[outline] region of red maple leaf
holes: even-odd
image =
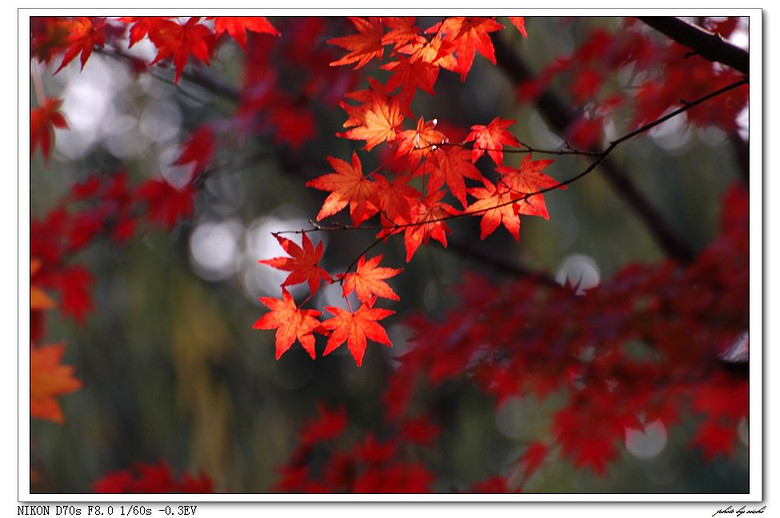
[[[317,216],[318,220],[334,215],[349,205],[350,215],[356,227],[379,211],[374,202],[377,191],[377,184],[363,175],[361,162],[357,154],[353,152],[351,165],[345,161],[337,158],[327,157],[335,172],[324,175],[307,182],[305,186],[331,192],[324,202]]]
[[[95,46],[102,47],[105,43],[105,38],[104,29],[106,24],[105,19],[99,18],[79,17],[67,22],[67,28],[69,32],[67,39],[68,47],[62,61],[55,74],[68,64],[80,53],[81,55],[80,61],[82,69],[90,56]]]
[[[396,51],[401,47],[412,42],[425,44],[426,40],[420,33],[421,29],[417,26],[415,17],[382,17],[382,23],[390,29],[382,38],[382,44],[386,45],[390,44],[394,45],[394,51]]]
[[[527,154],[521,163],[520,167],[516,170],[510,167],[501,167],[496,169],[502,176],[499,181],[510,189],[512,193],[523,195],[516,203],[515,210],[517,214],[536,215],[549,220],[549,216],[543,194],[533,194],[543,190],[552,188],[557,186],[559,182],[541,171],[554,161],[550,159],[533,161],[530,154]],[[561,185],[561,190],[567,187]]]
[[[65,344],[52,344],[39,347],[32,347],[30,351],[30,393],[31,397],[30,415],[34,418],[47,419],[60,424],[64,423],[65,419],[58,402],[55,397],[59,395],[74,392],[82,386],[81,382],[73,376],[74,367],[60,364],[65,348]]]
[[[399,60],[384,64],[380,68],[384,70],[392,71],[393,73],[387,83],[388,89],[393,90],[400,86],[403,92],[410,96],[414,94],[415,90],[418,88],[432,95],[435,95],[433,87],[438,77],[439,67],[423,60],[415,56],[409,57],[400,57]]]
[[[734,449],[734,445],[737,438],[737,426],[731,423],[723,424],[713,419],[709,419],[700,426],[694,438],[692,439],[691,444],[700,447],[703,451],[704,458],[709,461],[713,460],[718,454],[722,454],[727,457],[730,456]]]
[[[312,138],[316,133],[316,120],[313,112],[307,105],[298,105],[292,102],[279,100],[271,109],[269,119],[276,127],[274,134],[274,141],[281,144],[286,144],[297,150],[306,142]]]
[[[156,464],[136,464],[131,468],[110,473],[92,484],[96,493],[125,493],[136,494],[141,493],[145,494],[162,493],[184,493],[193,494],[214,492],[213,483],[209,476],[201,473],[196,479],[187,473],[182,473],[179,479],[174,478],[170,467],[166,462],[161,460]]]
[[[456,50],[457,66],[456,70],[461,76],[463,82],[473,63],[475,51],[487,58],[492,64],[496,64],[493,45],[490,39],[489,33],[503,29],[502,25],[490,18],[478,17],[473,18],[465,17],[450,17],[426,30],[426,33],[443,33],[446,40],[455,44]]]
[[[438,120],[434,119],[427,121],[420,117],[414,130],[405,130],[397,135],[398,143],[398,148],[396,154],[396,158],[407,158],[410,167],[415,167],[423,157],[428,156],[440,146],[448,141],[447,135],[437,129]]]
[[[169,57],[173,58],[176,71],[174,83],[177,83],[191,55],[208,65],[211,53],[215,44],[215,39],[213,33],[207,26],[198,23],[200,17],[191,17],[183,24],[168,20],[162,20],[157,24],[148,27],[149,31],[148,37],[157,48],[158,52],[151,65]]]
[[[350,51],[347,55],[338,60],[331,62],[329,66],[347,65],[345,64],[357,63],[354,68],[357,69],[362,67],[375,57],[380,59],[383,55],[384,45],[382,40],[384,33],[384,28],[380,18],[369,18],[349,17],[350,20],[358,31],[358,34],[328,39],[327,43],[339,46]]]
[[[328,355],[346,341],[350,352],[355,360],[358,367],[361,366],[368,339],[388,346],[392,345],[383,327],[376,322],[396,313],[391,310],[370,307],[373,304],[362,304],[355,313],[338,307],[326,307],[325,309],[335,316],[323,322],[323,327],[331,331],[324,354]]]
[[[520,196],[513,192],[505,185],[501,183],[496,185],[484,179],[484,187],[472,188],[467,191],[477,200],[466,208],[467,213],[483,214],[480,224],[481,233],[479,238],[483,240],[491,234],[502,224],[516,240],[519,240],[520,219],[512,203]]]
[[[253,326],[254,329],[277,329],[275,341],[277,361],[292,345],[296,339],[314,360],[315,357],[315,339],[312,333],[320,328],[320,322],[317,318],[321,313],[315,310],[301,309],[297,306],[293,297],[282,287],[283,299],[267,297],[262,297],[258,300],[271,310],[256,321]]]
[[[381,254],[367,261],[364,255],[360,257],[355,272],[348,273],[344,276],[343,283],[343,291],[345,297],[354,291],[357,295],[358,299],[364,304],[371,304],[376,297],[381,297],[399,301],[399,297],[384,280],[394,276],[403,270],[378,266],[383,256]]]
[[[302,233],[302,247],[290,240],[278,235],[274,236],[283,248],[291,257],[280,257],[258,261],[259,263],[268,265],[278,269],[291,272],[282,284],[283,287],[307,282],[312,294],[318,291],[321,281],[330,282],[332,277],[318,265],[323,253],[323,246],[322,241],[315,247],[307,235]]]
[[[214,22],[215,34],[218,36],[227,31],[241,46],[246,52],[247,48],[247,38],[246,31],[248,30],[253,32],[270,34],[276,36],[280,35],[279,31],[268,21],[266,17],[213,17]]]
[[[94,280],[91,274],[85,267],[78,265],[61,267],[49,273],[41,280],[41,284],[46,287],[51,287],[60,291],[60,310],[63,316],[68,316],[74,318],[78,324],[83,324],[86,314],[93,308],[93,304],[89,289]]]
[[[333,439],[339,436],[346,428],[348,424],[346,410],[343,408],[336,408],[331,410],[323,404],[317,403],[317,411],[319,415],[317,419],[307,422],[300,434],[303,445],[311,445],[320,442]]]
[[[452,195],[461,202],[464,207],[466,206],[466,190],[464,178],[468,178],[476,180],[482,180],[483,176],[477,168],[473,165],[469,151],[459,146],[452,146],[437,150],[421,167],[421,172],[429,174],[428,181],[428,192],[435,192],[446,182]]]
[[[401,437],[411,442],[427,446],[431,446],[434,440],[441,432],[441,427],[431,422],[427,416],[423,415],[420,417],[406,421],[402,426],[400,432]]]
[[[182,146],[182,150],[174,165],[183,165],[193,163],[194,167],[192,174],[196,176],[204,172],[212,157],[214,152],[214,140],[213,131],[207,126],[202,126],[198,128]]]
[[[129,47],[131,47],[146,37],[150,34],[163,29],[165,23],[169,21],[169,17],[120,17],[119,21],[130,24],[129,33]]]
[[[465,142],[474,141],[472,152],[472,162],[476,162],[483,154],[485,150],[497,166],[503,166],[503,145],[507,145],[519,147],[521,145],[514,136],[506,129],[517,121],[502,119],[496,116],[487,126],[483,125],[475,125],[471,126],[471,131],[465,139]]]
[[[338,133],[339,137],[355,140],[366,140],[365,150],[369,151],[379,144],[394,141],[404,119],[403,111],[400,101],[394,97],[373,96],[370,102],[358,107],[342,104],[343,108],[349,113],[350,118],[344,123],[344,127],[351,127],[346,132]]]
[[[411,209],[412,203],[421,197],[421,193],[416,189],[406,184],[411,178],[407,175],[399,175],[392,181],[387,180],[383,175],[375,175],[377,186],[377,202],[379,210],[382,211],[384,216],[395,222],[409,221],[411,217]]]
[[[171,231],[180,219],[190,217],[194,212],[194,199],[195,191],[190,183],[179,190],[164,180],[150,179],[139,186],[137,191],[140,198],[147,202],[147,217],[151,222],[162,224],[167,230]]]
[[[409,262],[420,245],[428,242],[430,238],[437,239],[445,248],[447,244],[446,233],[450,232],[445,220],[458,212],[453,207],[440,201],[446,191],[439,191],[422,200],[417,200],[411,211],[412,216],[411,221],[404,226],[404,241],[406,249],[406,261]]]
[[[525,21],[524,17],[510,17],[509,18],[512,24],[516,27],[523,37],[527,38],[528,36],[525,27]]]
[[[68,125],[63,115],[59,111],[63,101],[56,98],[46,98],[41,105],[31,110],[30,115],[30,134],[31,156],[39,145],[44,158],[47,162],[54,143],[55,134],[54,127],[58,128],[67,129]]]

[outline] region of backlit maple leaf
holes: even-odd
[[[388,89],[393,90],[400,86],[407,95],[413,95],[416,89],[418,88],[432,95],[435,95],[433,87],[438,77],[439,67],[415,57],[400,57],[400,59],[383,65],[379,68],[394,72],[387,83]]]
[[[401,47],[412,42],[425,43],[426,39],[419,33],[421,29],[417,26],[415,17],[382,17],[382,23],[390,29],[382,38],[383,45],[394,44],[394,51],[396,51]]]
[[[434,192],[446,183],[452,195],[461,202],[464,207],[466,206],[466,190],[464,178],[468,178],[476,180],[482,180],[483,176],[477,168],[473,165],[469,151],[459,146],[452,146],[438,150],[427,162],[421,166],[422,172],[429,174],[428,179],[428,192]]]
[[[358,299],[364,304],[371,304],[376,297],[381,297],[399,301],[399,297],[384,280],[394,276],[403,270],[378,266],[383,256],[381,254],[366,261],[365,256],[361,256],[358,262],[355,272],[351,272],[345,275],[343,287],[344,295],[348,295],[354,291],[357,295]]]
[[[416,201],[411,210],[412,217],[410,222],[404,227],[404,241],[406,249],[406,261],[409,262],[420,245],[428,242],[430,238],[437,240],[446,248],[447,244],[446,233],[451,232],[446,223],[446,219],[458,213],[453,207],[440,201],[446,191],[439,191],[424,199]]]
[[[550,159],[533,161],[530,154],[527,154],[521,163],[520,167],[516,170],[510,167],[501,167],[496,169],[502,176],[499,181],[510,189],[515,194],[526,194],[537,193],[542,190],[556,187],[559,182],[541,171],[554,161]],[[515,207],[517,214],[535,215],[550,219],[542,193],[529,196],[521,196]],[[567,187],[561,185],[561,190]]]
[[[376,175],[377,189],[377,204],[383,216],[396,223],[408,221],[411,219],[411,211],[412,203],[419,199],[422,195],[418,190],[408,185],[409,176],[400,175],[392,181],[387,180],[383,175]]]
[[[265,33],[277,36],[281,33],[268,21],[266,17],[213,17],[215,33],[218,36],[227,31],[241,46],[246,52],[247,48],[247,37],[246,30],[259,33]]]
[[[339,46],[350,51],[347,55],[338,60],[331,62],[329,66],[335,66],[356,63],[355,69],[361,68],[374,58],[382,58],[384,47],[382,40],[384,33],[384,28],[380,18],[367,18],[351,17],[350,20],[358,31],[358,34],[328,39],[327,43]]]
[[[60,424],[64,423],[65,419],[59,404],[55,397],[59,395],[73,392],[82,386],[81,382],[73,376],[74,367],[60,364],[65,350],[65,344],[51,344],[38,347],[32,347],[30,351],[30,390],[31,400],[30,413],[31,417],[50,420]]]
[[[404,118],[400,102],[395,97],[383,98],[376,96],[367,104],[357,107],[342,104],[343,108],[349,113],[350,117],[343,125],[352,129],[336,134],[341,137],[356,140],[366,140],[365,150],[369,151],[376,146],[384,142],[394,141]]]
[[[475,125],[471,126],[471,131],[465,139],[465,142],[474,141],[472,152],[472,162],[476,162],[483,154],[485,150],[497,166],[503,166],[503,146],[507,145],[519,147],[521,145],[514,136],[506,129],[517,121],[503,119],[496,117],[487,126],[483,125]]]
[[[315,339],[312,333],[320,327],[320,321],[316,318],[320,315],[319,311],[299,308],[290,294],[282,287],[283,299],[263,297],[258,300],[271,310],[256,321],[253,326],[254,329],[276,329],[276,357],[277,361],[292,345],[297,339],[313,360],[315,357]]]
[[[407,158],[410,167],[415,167],[423,157],[428,156],[440,146],[448,141],[446,134],[436,128],[438,123],[437,119],[425,121],[423,117],[419,117],[418,121],[415,129],[405,130],[397,134],[398,146],[396,153],[396,157]]]
[[[318,220],[334,215],[349,205],[350,215],[355,226],[359,225],[364,221],[377,213],[378,209],[373,202],[377,189],[377,183],[363,175],[361,162],[357,154],[353,152],[351,164],[337,158],[327,157],[335,171],[306,182],[307,186],[330,192],[317,216]]]
[[[519,240],[520,219],[511,202],[520,196],[511,191],[508,187],[501,183],[495,185],[485,179],[484,187],[472,188],[468,190],[469,194],[476,198],[476,201],[467,207],[466,211],[470,213],[482,214],[480,225],[481,232],[480,239],[484,239],[495,231],[501,223],[515,239]]]
[[[487,58],[492,64],[496,64],[494,49],[489,33],[503,29],[502,25],[490,18],[478,17],[471,18],[467,17],[450,17],[426,30],[426,33],[444,33],[447,40],[452,42],[456,45],[457,70],[463,82],[473,63],[475,51]]]
[[[331,276],[318,265],[323,255],[323,246],[322,241],[315,247],[307,235],[302,233],[302,248],[287,238],[275,235],[277,240],[290,257],[286,258],[280,257],[258,261],[259,263],[268,265],[278,269],[291,272],[283,283],[282,287],[307,282],[313,295],[319,289],[321,281],[330,282]]]
[[[368,339],[388,346],[392,345],[383,327],[376,322],[396,313],[394,311],[380,308],[373,308],[364,303],[357,311],[353,312],[337,307],[325,307],[327,311],[335,316],[323,322],[323,327],[331,331],[324,354],[327,355],[336,349],[346,341],[350,352],[355,360],[358,367],[361,366]]]

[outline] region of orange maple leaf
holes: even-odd
[[[486,151],[497,166],[503,166],[503,146],[505,145],[520,147],[520,143],[517,140],[506,128],[517,122],[513,120],[506,120],[496,116],[487,126],[483,125],[475,125],[471,126],[471,131],[466,138],[464,142],[474,141],[472,152],[472,162],[476,162]]]
[[[381,58],[384,50],[384,45],[382,40],[384,33],[384,28],[380,18],[371,18],[349,17],[350,20],[358,31],[358,34],[329,39],[327,43],[339,46],[350,51],[347,55],[338,60],[331,62],[330,66],[346,65],[357,62],[354,69],[360,68],[367,64],[374,57]]]
[[[283,299],[268,297],[262,297],[257,299],[271,310],[256,321],[253,326],[254,329],[277,329],[275,337],[276,355],[277,361],[292,345],[297,339],[313,360],[315,356],[315,339],[312,333],[319,330],[321,323],[317,318],[321,313],[315,310],[299,308],[290,294],[282,287]]]
[[[415,130],[405,130],[397,135],[398,145],[396,153],[397,158],[405,157],[408,161],[410,167],[416,167],[420,160],[434,151],[441,145],[449,141],[446,134],[436,129],[437,123],[437,119],[433,119],[426,122],[423,117],[419,117]]]
[[[191,55],[208,65],[210,60],[210,54],[214,48],[215,40],[213,33],[207,26],[198,23],[200,17],[190,17],[184,25],[166,19],[148,28],[148,37],[157,48],[158,52],[151,65],[172,56],[176,71],[174,83],[177,83]]]
[[[397,223],[408,221],[411,219],[411,211],[412,203],[421,198],[421,193],[416,189],[406,184],[410,178],[408,175],[399,175],[392,181],[387,180],[383,175],[376,175],[377,187],[377,204],[383,216]]]
[[[447,244],[446,233],[451,232],[445,220],[458,212],[453,207],[440,201],[446,192],[442,190],[434,193],[425,199],[415,201],[411,211],[412,215],[411,221],[404,225],[404,241],[406,249],[406,261],[409,262],[420,245],[428,242],[430,238],[437,239],[445,248]],[[394,230],[390,230],[388,234],[396,232]]]
[[[344,127],[352,127],[345,132],[336,134],[340,137],[355,140],[366,140],[365,149],[369,151],[376,146],[384,142],[394,141],[404,118],[401,103],[394,97],[388,97],[372,96],[371,101],[363,106],[350,106],[345,104],[341,104],[351,117],[344,123]]]
[[[535,215],[549,220],[549,216],[543,194],[526,195],[555,187],[560,183],[548,175],[540,172],[554,161],[550,159],[533,161],[529,153],[524,158],[520,166],[517,170],[510,167],[500,167],[495,170],[503,176],[499,181],[505,185],[514,193],[522,195],[515,204],[515,209],[518,214]],[[567,187],[561,185],[561,190]]]
[[[367,261],[364,256],[360,256],[355,272],[348,273],[344,276],[343,291],[345,297],[354,291],[361,302],[367,305],[372,304],[376,297],[382,297],[397,301],[401,299],[384,280],[394,276],[403,270],[378,266],[383,256],[381,254]]]
[[[514,193],[505,185],[501,183],[495,185],[484,179],[484,187],[472,188],[467,191],[478,200],[467,207],[466,212],[471,213],[482,213],[482,218],[480,224],[481,231],[480,238],[483,240],[497,229],[502,222],[505,227],[515,239],[519,240],[520,219],[511,202],[521,197]]]
[[[258,261],[259,263],[268,265],[278,269],[291,272],[283,283],[282,287],[307,282],[313,295],[319,288],[321,281],[330,282],[332,277],[318,265],[323,255],[323,246],[322,241],[315,247],[307,235],[302,233],[302,248],[289,239],[276,235],[274,236],[290,257],[286,258],[280,257]]]
[[[332,332],[327,343],[324,355],[327,355],[336,349],[346,341],[350,352],[359,367],[361,366],[368,339],[388,346],[392,345],[383,327],[376,322],[394,314],[392,310],[372,308],[367,304],[363,304],[357,311],[353,312],[337,307],[324,308],[335,316],[323,322],[322,326]]]
[[[382,23],[390,29],[382,38],[382,45],[394,44],[393,51],[397,51],[400,47],[413,42],[425,44],[426,40],[420,33],[421,29],[417,26],[415,17],[382,17]]]
[[[55,397],[59,395],[75,391],[82,386],[81,381],[73,377],[74,367],[60,364],[65,348],[65,344],[52,344],[39,347],[31,347],[30,356],[30,384],[31,404],[30,409],[31,417],[50,420],[60,424],[64,423],[65,419],[59,404]]]
[[[65,129],[69,127],[63,115],[59,111],[63,101],[56,98],[48,98],[38,107],[31,110],[30,115],[30,132],[31,155],[35,152],[36,147],[40,146],[42,154],[45,160],[48,161],[54,142],[55,133],[54,128],[60,128]]]
[[[528,38],[527,32],[525,28],[525,21],[524,17],[510,17],[509,18],[512,23],[518,30],[524,38]]]
[[[335,172],[324,175],[307,182],[306,185],[317,189],[332,192],[325,200],[321,209],[317,216],[318,220],[334,215],[349,205],[350,215],[356,227],[379,211],[373,201],[377,192],[377,184],[363,175],[361,162],[357,154],[353,152],[351,165],[343,160],[331,157],[327,157]]]
[[[466,190],[464,178],[468,178],[476,180],[482,180],[483,176],[473,164],[470,152],[459,146],[452,146],[440,149],[434,154],[421,166],[422,172],[429,174],[428,181],[428,190],[433,193],[446,183],[454,197],[459,200],[464,207],[466,206]]]
[[[503,29],[502,25],[490,18],[478,17],[471,18],[467,17],[450,17],[426,30],[426,33],[445,33],[445,39],[454,43],[456,47],[457,71],[461,76],[463,82],[472,65],[476,50],[494,65],[496,64],[493,45],[490,39],[489,33]]]
[[[457,60],[455,54],[456,48],[455,44],[444,39],[445,34],[439,33],[429,40],[424,39],[412,41],[399,48],[397,52],[401,54],[406,54],[425,62],[450,71],[457,71]]]
[[[280,35],[279,31],[268,21],[266,17],[213,17],[214,22],[215,34],[218,36],[227,31],[241,46],[246,52],[247,48],[247,38],[246,31],[248,30],[253,32],[270,34],[276,36]]]
[[[380,69],[392,71],[393,73],[387,83],[388,89],[393,90],[400,86],[403,92],[409,95],[413,95],[416,89],[419,88],[429,94],[435,95],[434,86],[438,77],[439,67],[413,56],[411,57],[402,57],[398,60],[382,65]]]
[[[30,302],[31,310],[35,311],[49,309],[56,307],[56,302],[43,290],[36,286],[36,282],[35,278],[36,274],[40,269],[42,265],[42,261],[34,257],[31,261],[30,274],[31,274],[30,297]]]

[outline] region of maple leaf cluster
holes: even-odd
[[[702,253],[698,261],[686,267],[669,262],[652,265],[629,264],[611,280],[578,296],[576,286],[553,287],[528,277],[499,287],[473,274],[455,289],[463,302],[437,323],[419,314],[407,319],[415,337],[410,351],[398,358],[399,364],[386,381],[383,402],[385,428],[381,432],[388,450],[403,448],[435,449],[438,433],[424,432],[425,441],[419,442],[408,435],[410,414],[428,430],[440,429],[427,420],[441,413],[435,396],[437,389],[464,378],[492,397],[497,410],[513,396],[558,401],[540,438],[529,440],[506,472],[474,484],[467,491],[494,493],[526,491],[534,475],[556,459],[566,459],[579,469],[588,469],[603,477],[620,457],[627,430],[644,430],[650,423],[660,423],[669,431],[694,416],[695,432],[689,440],[705,460],[732,456],[739,441],[737,429],[748,416],[748,382],[742,359],[728,359],[723,355],[741,341],[747,327],[748,279],[748,245],[747,190],[735,185],[726,193],[720,235]],[[298,449],[282,470],[282,481],[276,489],[286,492],[335,492],[360,488],[344,484],[359,477],[360,448],[346,454],[332,445],[333,438],[342,434],[348,423],[344,410],[332,414],[321,409],[321,424],[304,430]],[[331,455],[322,469],[339,476],[317,477],[309,458],[323,444]],[[642,342],[650,353],[646,359],[637,358],[629,345]],[[422,478],[426,483],[435,485],[437,481]]]
[[[504,146],[522,147],[507,128],[516,122],[496,117],[486,125],[475,124],[461,142],[456,142],[438,126],[438,120],[417,119],[414,129],[404,129],[405,119],[415,120],[410,107],[417,89],[432,93],[440,68],[458,73],[463,81],[471,68],[476,51],[495,64],[494,50],[489,34],[504,28],[491,18],[449,18],[426,29],[416,26],[416,18],[383,18],[350,18],[357,34],[329,39],[328,43],[350,51],[330,66],[354,65],[357,70],[384,56],[388,46],[391,61],[380,67],[393,72],[385,85],[370,76],[368,89],[346,92],[345,97],[358,104],[340,103],[348,116],[341,138],[364,141],[367,153],[380,146],[385,158],[381,167],[367,173],[357,152],[353,152],[349,162],[336,157],[327,157],[333,171],[306,182],[308,186],[328,193],[316,218],[321,221],[348,211],[352,227],[359,227],[375,217],[379,220],[378,240],[402,233],[409,263],[420,246],[433,239],[447,247],[448,219],[472,215],[481,218],[481,240],[502,225],[519,241],[520,215],[549,217],[542,193],[559,187],[559,183],[542,172],[553,160],[533,160],[528,153],[517,169],[504,165]],[[337,277],[343,288],[344,299],[355,290],[361,306],[356,309],[324,308],[333,315],[318,326],[319,311],[299,308],[284,287],[306,282],[313,296],[323,283],[334,283],[334,278],[319,266],[323,250],[314,248],[306,232],[302,232],[302,248],[285,238],[276,237],[290,257],[259,261],[290,273],[282,285],[283,299],[263,298],[259,300],[273,311],[258,319],[254,328],[277,329],[276,352],[277,359],[297,340],[314,359],[314,332],[329,335],[324,354],[328,354],[345,342],[358,365],[362,363],[367,339],[386,345],[392,345],[379,321],[391,315],[393,311],[373,307],[377,297],[399,300],[385,281],[402,270],[378,265],[382,257],[359,257],[355,273],[348,271]],[[492,177],[485,176],[475,164],[486,153],[496,166]],[[460,209],[450,202],[450,197],[459,203]],[[474,187],[467,187],[466,181],[474,182]]]
[[[139,463],[130,468],[109,473],[92,485],[95,493],[121,494],[145,494],[172,493],[201,494],[214,492],[213,482],[208,475],[202,473],[195,477],[187,473],[182,473],[179,477],[175,477],[166,461],[160,461],[155,464],[147,464]]]

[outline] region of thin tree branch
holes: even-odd
[[[690,48],[703,58],[726,65],[747,75],[749,74],[749,53],[725,40],[719,35],[706,30],[698,26],[675,17],[638,17],[642,22],[667,36],[678,43]]]
[[[542,272],[536,272],[523,266],[492,255],[488,255],[484,252],[466,243],[455,240],[449,240],[446,250],[450,250],[466,258],[476,260],[491,267],[495,270],[512,276],[524,278],[530,277],[549,287],[558,288],[562,287],[550,275]]]
[[[660,248],[669,256],[683,262],[688,262],[693,259],[694,253],[684,241],[672,231],[670,226],[664,219],[660,213],[629,179],[627,174],[616,162],[601,159],[604,176],[615,191],[628,202],[629,206],[646,226]],[[536,100],[537,107],[554,131],[561,134],[577,119],[579,114],[568,106],[560,97],[550,90],[545,90]],[[498,66],[516,83],[533,79],[534,75],[524,62],[516,55],[500,37],[492,37]]]

